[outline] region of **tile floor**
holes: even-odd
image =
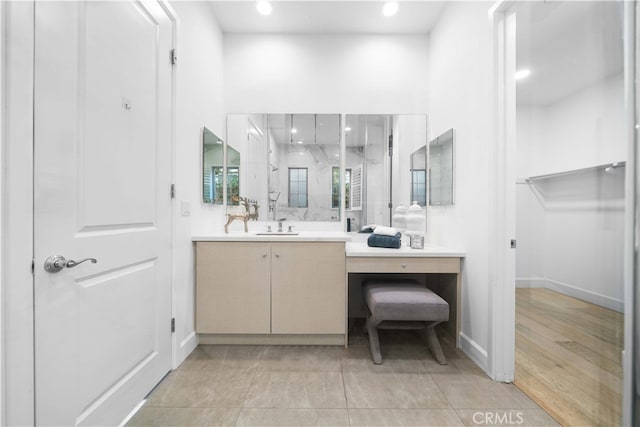
[[[435,361],[426,347],[418,331],[397,331],[385,330],[380,333],[384,364],[375,366],[371,360],[365,335],[351,335],[349,347],[283,346],[199,346],[179,368],[168,375],[149,396],[147,401],[129,422],[128,426],[440,426],[487,425],[554,426],[555,421],[513,385],[493,382],[440,331],[441,342],[449,363],[442,366]]]

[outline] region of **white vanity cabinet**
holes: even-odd
[[[200,334],[245,334],[256,335],[265,334],[282,336],[303,335],[344,335],[346,331],[346,267],[344,242],[196,242],[196,331]],[[257,337],[252,342],[263,342]],[[236,342],[248,342],[239,338]]]

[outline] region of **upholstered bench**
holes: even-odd
[[[449,306],[447,302],[435,293],[424,286],[412,280],[373,280],[363,283],[363,296],[370,313],[366,321],[366,325],[372,358],[375,364],[382,364],[382,359],[378,334],[378,329],[425,329],[427,345],[438,363],[447,364],[446,360],[434,329],[436,325],[449,319]]]

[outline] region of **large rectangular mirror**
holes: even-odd
[[[430,205],[450,205],[454,204],[454,130],[450,129],[433,140],[429,144],[429,169],[430,173],[429,180],[429,200]]]
[[[412,200],[426,201],[426,194],[412,198],[410,169],[426,169],[425,161],[412,167],[410,154],[426,145],[426,116],[385,114],[373,115],[346,115],[344,124],[339,114],[228,114],[227,119],[227,145],[237,150],[240,160],[238,170],[239,196],[258,201],[258,217],[262,222],[283,219],[294,221],[339,221],[341,209],[344,204],[346,221],[351,232],[366,224],[391,225],[393,209],[400,205],[409,206]],[[345,138],[344,181],[340,184],[341,147],[340,142],[341,126],[343,126]],[[422,188],[427,184],[423,179]]]
[[[336,187],[339,193],[339,184],[335,178],[340,166],[340,116],[336,114],[230,114],[227,118],[227,143],[236,148],[240,154],[239,176],[240,196],[258,201],[258,216],[260,220],[269,221],[284,219],[291,221],[338,221],[340,217],[339,197],[335,197]]]
[[[401,205],[405,207],[410,206],[410,155],[419,147],[426,145],[427,115],[389,114],[367,115],[357,115],[346,115],[345,132],[346,138],[345,173],[349,186],[347,196],[351,197],[346,205],[346,218],[350,220],[351,229],[371,224],[392,226],[393,211]]]

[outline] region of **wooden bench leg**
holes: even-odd
[[[434,357],[439,364],[444,365],[448,364],[445,357],[438,339],[434,327],[441,322],[436,322],[429,325],[425,328],[425,333],[428,346]]]

